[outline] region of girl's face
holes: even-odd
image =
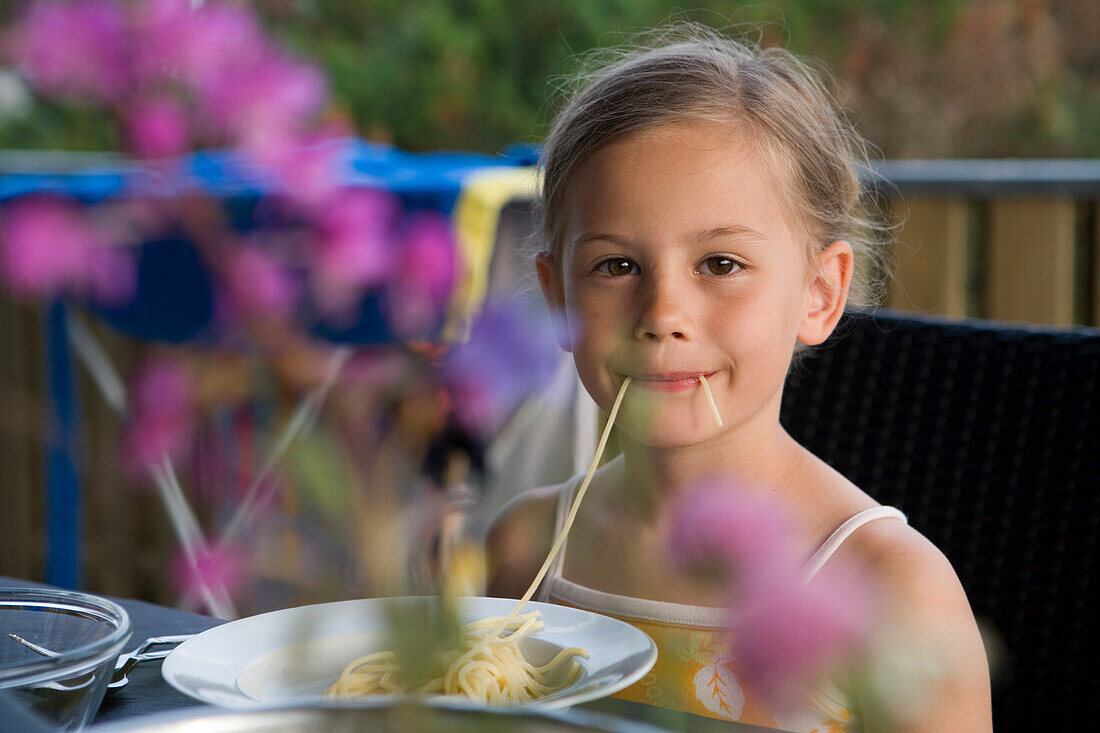
[[[568,194],[559,262],[543,255],[538,271],[548,302],[563,311],[569,325],[565,346],[573,352],[581,381],[602,409],[608,411],[626,375],[633,379],[622,408],[622,427],[636,440],[655,447],[694,445],[755,426],[777,426],[781,390],[797,338],[811,344],[825,339],[842,311],[851,265],[851,249],[841,241],[828,248],[813,274],[807,273],[805,236],[790,222],[776,178],[726,126],[683,121],[637,133],[599,150],[578,172]],[[725,425],[718,427],[698,378],[706,377]],[[839,291],[839,309],[830,294]]]

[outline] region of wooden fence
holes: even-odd
[[[174,542],[171,528],[154,492],[121,469],[119,443],[121,425],[82,369],[73,370],[81,420],[81,440],[75,455],[83,499],[80,516],[83,588],[103,594],[171,602],[171,590],[166,573]],[[0,294],[0,516],[0,575],[46,581],[48,512],[45,451],[49,432],[46,346],[44,342],[44,309],[15,302]],[[95,323],[91,326],[113,361],[125,375],[149,346]]]
[[[894,254],[894,268],[887,305],[904,310],[1061,326],[1080,325],[1100,326],[1100,161],[958,161],[894,161],[881,165],[880,172],[897,190],[883,187],[895,220],[902,222]]]
[[[877,188],[900,227],[887,306],[905,310],[1055,325],[1100,325],[1100,161],[892,161],[881,165],[880,174],[891,183]],[[82,373],[77,383],[84,439],[77,460],[83,486],[83,585],[89,591],[169,603],[174,600],[164,572],[175,540],[156,496],[127,477],[117,461],[119,423]],[[0,296],[0,574],[44,580],[46,527],[44,449],[48,429],[42,311]],[[124,373],[150,347],[98,325],[95,331]],[[513,220],[531,212],[523,203],[510,207],[500,232],[528,231]]]

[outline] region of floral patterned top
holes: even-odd
[[[861,730],[859,718],[851,697],[833,683],[822,687],[802,709],[781,714],[771,710],[745,682],[731,651],[730,635],[738,632],[727,610],[620,596],[582,586],[561,577],[565,553],[563,548],[536,595],[536,599],[591,610],[626,621],[648,634],[658,646],[658,659],[646,677],[617,694],[619,698],[708,717],[779,728],[800,733],[843,733]],[[900,511],[891,507],[879,507],[859,513],[841,525],[812,556],[802,571],[807,582],[852,531],[869,521],[886,517],[906,519]],[[579,476],[563,484],[559,496],[557,524],[559,531],[580,480]]]

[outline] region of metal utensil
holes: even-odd
[[[151,647],[171,644],[175,646],[192,637],[192,634],[150,637],[132,651],[119,656],[111,680],[107,686],[108,691],[120,689],[128,683],[128,674],[136,664],[146,661],[165,658],[173,649],[164,649],[149,651]],[[60,656],[59,653],[36,644],[13,633],[8,633],[9,637],[43,656],[52,657]]]
[[[44,683],[40,686],[50,689],[68,692],[82,689],[86,687],[94,680],[94,676],[89,673],[73,679],[67,680],[68,684],[64,684],[52,681]],[[56,657],[61,656],[59,653],[36,644],[13,633],[9,633],[8,636],[34,651],[44,656],[51,657]]]
[[[8,637],[20,643],[34,651],[44,656],[51,657],[55,657],[60,656],[60,653],[48,649],[34,643],[13,633],[9,633]]]
[[[176,645],[191,638],[194,634],[182,634],[147,638],[144,642],[131,652],[120,655],[116,663],[114,674],[108,686],[108,690],[119,689],[128,683],[128,673],[136,665],[141,662],[164,658],[172,651]],[[153,646],[172,645],[171,649],[148,650]]]

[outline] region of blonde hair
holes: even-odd
[[[549,252],[560,262],[563,223],[568,187],[584,163],[599,150],[625,136],[664,124],[687,120],[714,121],[730,125],[732,134],[743,132],[758,154],[777,172],[779,190],[793,192],[788,201],[789,213],[808,238],[807,265],[813,267],[818,253],[834,241],[848,240],[857,256],[849,303],[869,306],[878,300],[883,259],[879,233],[885,230],[875,215],[874,206],[861,195],[860,173],[870,170],[867,145],[843,114],[822,80],[824,75],[782,48],[767,48],[730,38],[702,25],[684,24],[650,33],[643,45],[599,53],[600,66],[592,73],[579,76],[580,84],[553,122],[543,153],[542,233]]]

